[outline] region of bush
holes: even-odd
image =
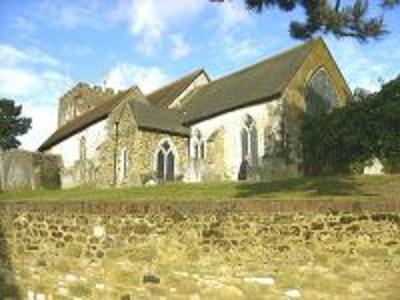
[[[400,156],[398,157],[392,157],[386,158],[382,160],[382,163],[384,167],[384,172],[389,174],[400,173]]]
[[[326,175],[351,172],[362,173],[363,168],[372,158],[377,157],[384,162],[385,170],[390,173],[400,172],[400,77],[384,85],[380,91],[359,102],[353,102],[346,106],[334,109],[331,113],[324,111],[319,111],[313,114],[307,113],[303,115],[300,138],[303,148],[304,171],[308,175]]]

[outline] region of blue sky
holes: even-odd
[[[300,43],[290,38],[288,32],[290,20],[303,18],[301,9],[289,15],[273,9],[260,15],[252,14],[243,9],[242,1],[236,0],[223,4],[210,3],[206,0],[132,0],[112,1],[90,0],[75,1],[35,0],[30,1],[0,0],[0,14],[2,25],[0,31],[0,97],[12,98],[23,105],[24,114],[33,118],[33,129],[21,139],[24,148],[34,150],[56,127],[58,98],[69,88],[81,81],[99,85],[104,83],[119,90],[137,83],[145,93],[153,90],[163,84],[194,69],[202,67],[215,78]],[[351,88],[362,87],[371,90],[379,89],[379,77],[386,82],[400,73],[400,8],[385,13],[385,20],[391,33],[378,42],[372,41],[365,45],[350,39],[338,40],[330,36],[324,37]],[[381,14],[380,7],[372,6],[373,12]]]

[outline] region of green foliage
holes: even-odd
[[[22,106],[16,106],[13,100],[5,99],[0,99],[0,148],[5,150],[19,147],[20,143],[16,137],[25,134],[31,127],[31,118],[20,117],[22,110]]]
[[[285,12],[292,12],[297,8],[303,8],[306,16],[306,21],[292,21],[290,25],[290,32],[291,36],[297,39],[308,39],[319,33],[326,34],[331,33],[337,37],[352,37],[364,42],[372,38],[376,39],[387,33],[382,16],[369,16],[369,0],[361,0],[347,1],[343,4],[341,0],[332,1],[320,0],[307,1],[299,0],[244,0],[248,9],[260,13],[265,9],[277,8]],[[386,9],[392,9],[400,4],[400,0],[381,0],[380,6]],[[223,2],[229,0],[209,0],[215,2]]]
[[[301,141],[303,146],[304,164],[306,174],[316,175],[321,174],[347,173],[354,170],[359,172],[365,164],[374,157],[381,159],[384,163],[386,170],[390,172],[398,172],[400,167],[400,77],[384,85],[379,93],[370,95],[361,101],[351,103],[344,107],[335,109],[330,114],[323,111],[313,114],[305,114],[303,120],[301,131]]]

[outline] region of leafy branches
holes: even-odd
[[[298,8],[303,8],[307,19],[303,21],[296,20],[291,22],[289,31],[292,37],[298,39],[308,39],[318,34],[324,34],[331,33],[338,38],[345,37],[351,37],[363,42],[372,39],[378,39],[389,31],[385,27],[383,16],[368,17],[369,5],[369,0],[355,0],[348,4],[344,5],[341,0],[246,0],[244,1],[248,9],[257,13],[261,13],[266,9],[276,7],[285,12],[291,12]],[[382,0],[380,5],[384,10],[393,9],[400,4],[400,0]],[[223,2],[227,0],[211,0],[215,2]]]
[[[18,141],[17,137],[26,133],[31,127],[31,119],[29,118],[21,117],[20,115],[22,111],[22,106],[16,106],[13,100],[5,99],[0,99],[0,148],[6,150],[12,148],[16,148],[20,146],[20,142]]]
[[[347,106],[335,109],[332,113],[321,112],[315,115],[304,114],[301,132],[301,140],[303,147],[303,157],[305,172],[309,174],[322,174],[345,173],[351,170],[352,165],[362,163],[376,156],[386,164],[387,171],[400,172],[400,77],[384,85],[380,92],[366,96],[363,100],[351,103]]]

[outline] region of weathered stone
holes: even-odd
[[[32,291],[52,298],[109,299],[119,299],[123,295],[147,298],[165,298],[187,299],[196,294],[205,299],[241,299],[263,297],[278,298],[287,297],[282,287],[301,286],[301,297],[320,299],[372,298],[395,299],[394,295],[399,294],[397,267],[400,263],[400,251],[398,239],[400,227],[393,223],[393,212],[375,222],[370,217],[372,213],[363,210],[362,215],[350,214],[355,219],[348,224],[340,223],[340,217],[350,215],[339,212],[337,216],[321,212],[310,214],[296,213],[281,222],[276,222],[273,211],[266,213],[258,208],[252,211],[236,209],[229,214],[221,215],[222,208],[193,211],[185,215],[185,219],[173,221],[170,210],[156,209],[150,205],[136,204],[126,204],[126,211],[106,210],[100,212],[68,210],[67,203],[50,211],[38,208],[33,212],[21,212],[20,204],[14,213],[8,208],[0,211],[0,298],[12,297],[14,283],[21,287],[22,297],[27,297],[25,286]],[[62,231],[63,226],[67,226],[63,234],[64,247],[57,248],[60,241],[50,235],[33,237],[27,234],[31,229],[44,230],[56,225],[50,232]],[[106,230],[101,238],[93,237],[93,223],[108,228],[112,224],[114,230]],[[135,234],[134,224],[145,224],[153,229],[149,234]],[[28,227],[15,227],[16,220],[22,216],[31,220]],[[89,225],[72,232],[81,215],[85,217]],[[324,229],[312,231],[312,223],[324,223]],[[38,245],[38,251],[26,251],[27,245]],[[350,289],[351,282],[357,282],[360,288]],[[204,232],[210,230],[220,232],[208,234],[208,238],[204,238]],[[64,238],[70,235],[77,238],[65,243]],[[148,280],[139,274],[154,276],[153,280]],[[368,217],[360,221],[359,216]],[[272,276],[261,276],[267,272]],[[262,234],[256,235],[263,227]],[[19,232],[21,239],[15,238]]]
[[[275,283],[275,282],[274,278],[270,277],[245,277],[244,280],[245,282],[261,284],[262,285],[274,285]]]
[[[141,224],[137,224],[133,226],[133,231],[137,234],[149,234],[151,232],[151,228],[146,224],[142,223]]]
[[[313,222],[311,225],[311,229],[314,230],[320,230],[324,229],[324,223],[320,222]]]
[[[300,298],[301,296],[301,294],[299,290],[295,289],[290,289],[285,292],[285,295],[290,299]]]
[[[104,226],[95,226],[93,229],[93,235],[97,238],[99,238],[105,235],[105,230]]]
[[[144,283],[147,284],[145,283],[159,284],[161,280],[159,279],[161,278],[156,275],[152,274],[145,274],[143,277],[143,283]]]
[[[344,215],[340,217],[340,222],[343,224],[348,224],[352,223],[355,219],[353,216],[349,215]]]

